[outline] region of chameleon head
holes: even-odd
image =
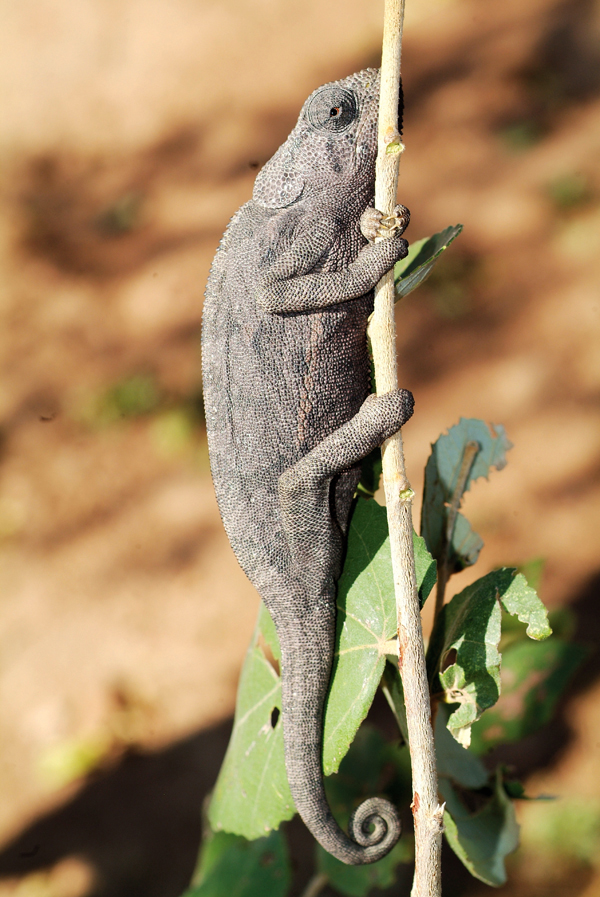
[[[256,179],[253,196],[255,201],[270,208],[283,208],[293,204],[309,191],[352,184],[360,172],[371,171],[374,183],[374,167],[377,144],[376,136],[380,79],[378,69],[367,69],[339,81],[323,85],[311,94],[302,108],[297,124],[287,140],[263,168]],[[402,108],[402,91],[398,102]]]

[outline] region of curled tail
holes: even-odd
[[[289,784],[296,807],[302,819],[317,841],[332,855],[346,864],[355,865],[373,863],[385,856],[397,842],[401,833],[401,824],[395,807],[384,798],[371,798],[364,801],[351,816],[348,836],[338,825],[328,805],[324,787],[322,765],[323,712],[333,657],[333,627],[330,619],[316,621],[316,614],[310,614],[310,619],[300,621],[294,631],[280,632],[282,647],[282,693],[285,758]]]

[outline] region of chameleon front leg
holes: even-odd
[[[347,864],[373,863],[388,853],[400,836],[400,823],[396,809],[385,799],[373,798],[359,806],[350,823],[350,837],[344,833],[333,818],[325,796],[322,768],[323,709],[329,682],[334,651],[335,619],[335,584],[340,572],[343,551],[341,531],[333,515],[330,493],[332,479],[350,469],[403,425],[413,413],[413,397],[408,391],[400,390],[381,396],[369,396],[355,416],[324,440],[279,478],[279,504],[291,557],[289,601],[275,609],[274,616],[282,651],[282,696],[285,756],[289,784],[298,812],[313,835],[326,850]],[[368,834],[369,824],[374,824],[374,831]]]
[[[325,308],[368,294],[387,271],[408,254],[408,243],[402,236],[410,220],[410,213],[404,206],[396,206],[394,217],[386,218],[376,210],[368,207],[360,218],[360,225],[363,235],[370,241],[379,235],[388,234],[387,238],[377,243],[370,242],[359,251],[357,257],[345,267],[334,271],[320,270],[320,266],[335,243],[336,229],[333,221],[309,222],[295,236],[293,246],[274,261],[270,260],[260,272],[256,287],[257,303],[263,310],[273,314],[307,312]]]

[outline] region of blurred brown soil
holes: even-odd
[[[250,194],[255,173],[285,138],[305,97],[316,85],[378,62],[381,6],[350,2],[192,4],[185,0],[96,0],[89,4],[28,0],[2,9],[4,110],[0,150],[2,304],[0,408],[0,701],[1,710],[0,895],[51,897],[177,897],[190,877],[200,832],[200,806],[215,777],[225,747],[238,674],[258,603],[227,545],[213,497],[199,408],[199,334],[203,290],[212,256],[229,217]],[[474,0],[424,0],[408,4],[404,60],[406,154],[402,161],[399,197],[412,211],[412,241],[461,221],[466,228],[425,285],[398,309],[400,382],[416,394],[416,415],[404,432],[410,477],[418,493],[430,443],[462,415],[503,423],[514,446],[506,469],[468,494],[464,509],[486,544],[479,565],[451,582],[454,591],[498,564],[547,558],[541,594],[551,607],[570,602],[579,611],[581,639],[596,642],[599,631],[600,366],[600,6],[592,0],[485,3]],[[509,758],[530,778],[531,788],[600,802],[597,656],[591,654],[555,724]],[[600,864],[553,878],[553,894],[600,895]],[[511,895],[545,894],[549,882],[514,862]],[[470,888],[451,860],[448,894]]]

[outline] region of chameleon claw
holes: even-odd
[[[410,211],[405,207],[401,205],[397,205],[394,209],[393,215],[389,216],[382,216],[379,222],[378,236],[386,238],[401,235],[406,229],[410,221]]]
[[[361,217],[360,222],[361,231],[366,238],[371,242],[375,242],[376,238],[383,239],[387,239],[391,237],[400,236],[406,229],[410,221],[410,213],[408,209],[401,205],[397,205],[394,210],[392,215],[386,216],[381,212],[371,207],[367,208]]]
[[[360,229],[362,234],[370,243],[374,243],[377,237],[382,236],[380,232],[380,227],[383,217],[383,213],[374,208],[369,206],[363,213],[360,218]]]

